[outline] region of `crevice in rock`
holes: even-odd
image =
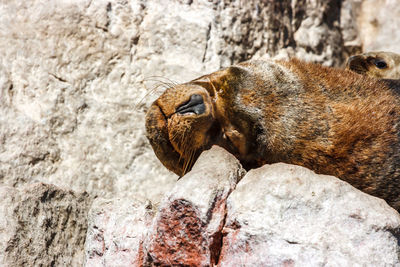
[[[49,154],[48,152],[44,154],[37,157],[32,157],[30,161],[29,160],[29,164],[31,164],[33,166],[39,163],[40,162],[45,161],[47,157]]]
[[[133,47],[138,45],[141,37],[142,29],[142,24],[144,20],[147,13],[147,8],[146,1],[140,1],[140,13],[141,15],[136,17],[137,20],[136,24],[138,28],[138,31],[136,35],[131,37],[130,42],[129,51],[133,54],[137,53],[133,51],[132,52]],[[131,57],[131,62],[132,60],[132,55]]]
[[[211,22],[208,26],[208,28],[206,34],[206,42],[203,56],[202,60],[203,64],[205,62],[208,48],[208,44],[210,40],[210,36],[211,28],[212,27]]]
[[[395,238],[396,238],[398,246],[400,247],[400,229],[390,229],[388,230],[394,237]],[[399,252],[399,258],[400,256],[400,250]]]
[[[52,232],[54,233],[51,233],[49,239],[46,240],[46,244],[45,244],[47,249],[50,247],[53,242],[55,237],[56,237],[56,232]]]
[[[222,211],[223,209],[224,215],[223,220],[222,220],[220,229],[211,237],[213,241],[211,245],[210,243],[211,263],[217,266],[220,260],[220,257],[223,245],[223,241],[224,235],[223,230],[225,226],[227,217],[227,200],[230,195],[235,189],[237,185],[244,176],[245,176],[246,172],[241,166],[237,171],[236,176],[238,177],[237,182],[233,188],[228,193],[225,199],[221,200],[223,201],[223,206]],[[214,211],[215,207],[213,207]]]
[[[108,32],[108,28],[111,22],[110,14],[112,11],[112,4],[113,3],[109,2],[106,7],[107,21],[105,25],[103,26],[105,27],[104,31]]]
[[[398,248],[397,250],[397,254],[399,261],[400,259],[400,229],[396,228],[398,229],[388,229],[388,230],[394,237],[397,241]]]
[[[211,262],[212,264],[216,266],[219,262],[223,244],[223,235],[222,231],[224,227],[227,215],[227,212],[226,205],[225,203],[224,212],[224,217],[221,225],[223,226],[212,236],[212,238],[213,242],[210,244]]]
[[[49,75],[50,75],[56,79],[57,80],[64,83],[68,83],[69,82],[65,79],[59,76],[52,73],[49,73]]]
[[[49,190],[44,191],[42,196],[40,197],[40,201],[43,203],[50,200],[54,198],[57,192],[54,190],[49,189]]]
[[[287,243],[292,244],[300,244],[300,243],[296,241],[286,240],[285,240]]]

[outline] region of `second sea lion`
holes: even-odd
[[[188,171],[201,152],[215,144],[223,147],[236,156],[246,169],[258,167],[264,164],[282,162],[304,166],[320,174],[333,175],[372,195],[385,199],[389,204],[399,211],[400,205],[400,97],[383,82],[348,71],[325,67],[296,60],[290,61],[257,61],[241,63],[201,77],[190,82],[167,89],[151,106],[146,117],[147,136],[157,156],[166,167],[181,176]]]
[[[395,53],[379,51],[380,52],[370,52],[356,55],[349,57],[346,64],[346,68],[355,72],[366,75],[372,77],[383,79],[400,79],[400,55]]]

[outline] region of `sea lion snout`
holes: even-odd
[[[357,72],[357,71],[360,67],[361,68],[368,72],[368,69],[372,67],[377,68],[382,70],[388,68],[389,63],[388,62],[388,61],[383,58],[382,58],[375,56],[356,55],[349,57],[349,58],[347,62],[348,68]]]
[[[186,83],[168,89],[153,103],[146,116],[146,123],[147,135],[156,155],[167,168],[179,175],[183,175],[191,166],[201,151],[211,146],[211,140],[220,136],[220,130],[216,122],[214,113],[213,100],[208,91],[203,87],[199,85],[191,83]]]

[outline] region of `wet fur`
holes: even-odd
[[[256,61],[239,64],[201,77],[191,82],[167,89],[163,95],[153,103],[147,115],[146,122],[147,135],[157,156],[166,167],[179,175],[183,175],[191,166],[201,152],[214,144],[222,146],[236,156],[247,169],[258,167],[268,163],[283,162],[305,166],[321,174],[327,174],[336,176],[369,194],[383,198],[396,209],[400,211],[400,158],[399,125],[400,105],[398,95],[383,82],[348,71],[329,68],[296,60],[288,61]],[[180,115],[175,112],[176,107],[185,102],[194,93],[203,95],[208,111],[201,115]]]

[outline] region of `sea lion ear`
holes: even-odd
[[[202,76],[190,82],[190,83],[199,85],[205,88],[209,92],[210,96],[214,96],[218,92],[226,91],[226,89],[240,78],[240,74],[246,70],[236,66],[232,66],[227,68],[217,71],[207,75]]]

